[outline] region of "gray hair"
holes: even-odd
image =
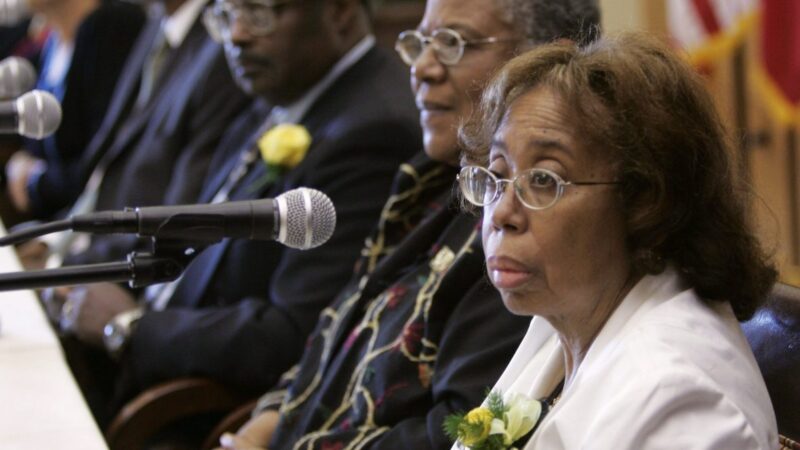
[[[526,36],[530,44],[541,44],[564,38],[574,41],[582,45],[596,40],[600,33],[600,11],[596,0],[499,0],[499,5],[504,14],[504,18]]]

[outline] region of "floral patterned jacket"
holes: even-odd
[[[486,279],[478,219],[459,210],[454,193],[455,170],[420,155],[407,164],[402,165],[376,231],[368,238],[353,279],[334,304],[323,311],[300,364],[286,374],[282,386],[261,398],[260,409],[279,408],[282,418],[269,449],[335,449],[356,448],[404,449],[449,448],[451,444],[441,429],[445,415],[480,404],[488,387],[494,384],[527,329],[528,319],[511,315]]]

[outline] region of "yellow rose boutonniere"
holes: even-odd
[[[274,182],[284,172],[295,167],[304,159],[312,141],[311,136],[303,125],[291,124],[281,124],[272,128],[259,138],[257,145],[267,169],[266,175],[257,182],[253,190],[259,189],[268,183]]]
[[[264,162],[269,166],[279,166],[288,169],[295,167],[302,161],[306,154],[311,143],[311,137],[306,128],[300,125],[292,124],[281,124],[274,127],[264,134],[258,141],[258,146]]]
[[[513,394],[506,403],[498,392],[491,392],[488,396],[485,406],[475,408],[465,415],[457,414],[451,415],[446,418],[443,427],[446,434],[457,443],[460,448],[468,448],[472,450],[501,450],[514,449],[513,444],[524,437],[534,429],[542,416],[543,406],[542,402],[530,399],[520,394]]]

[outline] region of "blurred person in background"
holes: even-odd
[[[117,0],[28,0],[29,7],[49,33],[43,47],[38,66],[39,72],[36,88],[50,92],[60,101],[62,109],[62,120],[57,132],[41,140],[23,139],[23,149],[13,155],[7,167],[9,197],[18,210],[38,219],[51,219],[55,211],[47,201],[48,196],[57,196],[66,191],[75,190],[76,176],[82,170],[81,159],[90,141],[102,123],[127,57],[145,21],[145,13],[139,5]]]
[[[236,114],[247,108],[252,99],[237,86],[228,69],[222,47],[209,36],[203,24],[202,13],[207,4],[207,0],[167,0],[156,4],[126,63],[102,125],[91,141],[84,157],[84,171],[72,175],[80,180],[83,192],[67,194],[75,203],[66,211],[69,215],[103,209],[121,209],[125,207],[196,202],[220,138]],[[50,317],[63,333],[62,343],[70,366],[100,424],[105,423],[110,386],[116,381],[116,363],[109,360],[105,350],[86,345],[75,337],[76,316],[81,310],[75,302],[69,303],[59,290],[46,290],[43,296]],[[86,235],[65,233],[50,240],[30,242],[19,247],[20,254],[35,259],[63,260],[65,264],[121,261],[141,244],[135,236]]]
[[[72,187],[58,192],[40,192],[51,213],[60,216],[91,212],[97,210],[163,204],[191,203],[197,199],[214,150],[223,132],[233,117],[251,101],[234,83],[225,64],[222,48],[208,36],[200,18],[207,0],[170,0],[150,5],[150,16],[126,63],[103,122],[84,152],[79,170],[71,174]],[[20,245],[18,251],[26,268],[57,265],[105,262],[123,259],[141,243],[133,236],[90,236],[62,233]]]

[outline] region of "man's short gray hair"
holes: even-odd
[[[600,33],[600,11],[596,0],[499,0],[499,4],[504,13],[505,19],[523,33],[532,44],[540,44],[564,38],[585,44],[596,39]]]

